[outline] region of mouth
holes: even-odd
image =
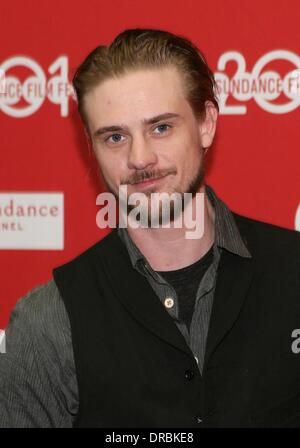
[[[133,183],[132,185],[137,187],[140,189],[145,189],[149,187],[157,186],[161,181],[167,177],[167,175],[166,175],[156,178],[145,179],[145,180]]]

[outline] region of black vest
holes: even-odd
[[[217,284],[207,343],[203,373],[202,378],[195,359],[180,332],[149,284],[146,278],[133,269],[128,253],[115,228],[109,235],[67,264],[54,269],[53,275],[66,307],[70,320],[80,403],[76,426],[83,427],[177,427],[185,428],[219,426],[257,426],[252,419],[261,407],[270,407],[274,401],[272,389],[265,388],[259,376],[264,371],[268,382],[269,371],[265,366],[264,343],[255,325],[264,325],[260,315],[258,320],[254,309],[260,312],[263,307],[265,281],[255,263],[256,251],[253,223],[244,218],[235,216],[243,237],[253,255],[252,259],[243,258],[225,251],[222,253],[217,276]],[[280,412],[270,423],[275,424],[283,417]],[[283,385],[280,393],[285,397],[290,391]],[[299,361],[293,382],[300,377]],[[276,368],[283,358],[279,355],[278,361],[273,355]],[[249,301],[250,305],[246,315],[243,311]],[[256,386],[262,388],[257,395]],[[277,335],[270,335],[271,342]]]

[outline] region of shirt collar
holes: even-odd
[[[219,198],[211,187],[205,184],[205,191],[210,202],[214,208],[215,212],[215,240],[214,245],[220,248],[242,257],[251,258],[251,255],[246,246],[240,234],[232,213],[223,201]],[[127,249],[132,264],[135,268],[139,260],[145,262],[145,258],[141,252],[129,236],[127,229],[118,227],[117,231],[119,236],[125,245]]]
[[[251,255],[244,242],[242,238],[232,213],[225,203],[218,197],[214,191],[210,186],[206,185],[205,188],[208,198],[213,206],[215,210],[215,242],[217,246],[242,257],[251,258]]]

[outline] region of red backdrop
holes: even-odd
[[[1,3],[0,90],[1,161],[0,166],[0,261],[1,265],[0,328],[7,324],[9,314],[16,301],[33,287],[50,279],[52,268],[68,260],[106,234],[96,226],[96,195],[101,191],[95,163],[89,153],[73,99],[68,93],[68,83],[75,68],[90,51],[99,44],[108,44],[122,29],[134,27],[161,28],[189,37],[202,49],[219,82],[222,104],[217,137],[211,153],[207,179],[219,195],[233,210],[251,217],[286,227],[300,230],[300,217],[297,213],[300,201],[299,168],[300,41],[299,37],[300,5],[299,0],[248,0],[217,0],[213,2],[194,0],[174,1],[100,0],[77,1],[13,0]],[[60,223],[48,228],[33,219],[25,223],[29,227],[23,235],[11,223],[12,219],[18,222],[18,216],[11,217],[5,208],[12,199],[17,203],[19,193],[24,193],[29,202],[32,193],[59,193],[63,196],[64,210],[60,209]],[[49,232],[58,232],[56,246],[45,248],[41,242],[51,240]],[[25,247],[29,233],[34,234],[36,247]],[[46,85],[48,89],[44,94],[38,91],[38,85]]]

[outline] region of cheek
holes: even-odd
[[[187,142],[184,143],[181,147],[177,154],[178,161],[179,165],[179,167],[185,168],[192,169],[196,168],[199,162],[200,158],[200,151],[195,142],[191,141]]]
[[[102,157],[99,155],[97,155],[97,160],[101,170],[104,177],[112,183],[117,184],[118,184],[120,180],[126,173],[124,169],[123,170],[124,163],[119,158],[115,157]]]
[[[185,182],[190,181],[190,179],[195,177],[199,171],[201,164],[203,163],[200,149],[196,146],[192,147],[186,148],[185,147],[186,151],[182,160],[181,166],[179,166],[179,169],[182,175],[183,181]]]

